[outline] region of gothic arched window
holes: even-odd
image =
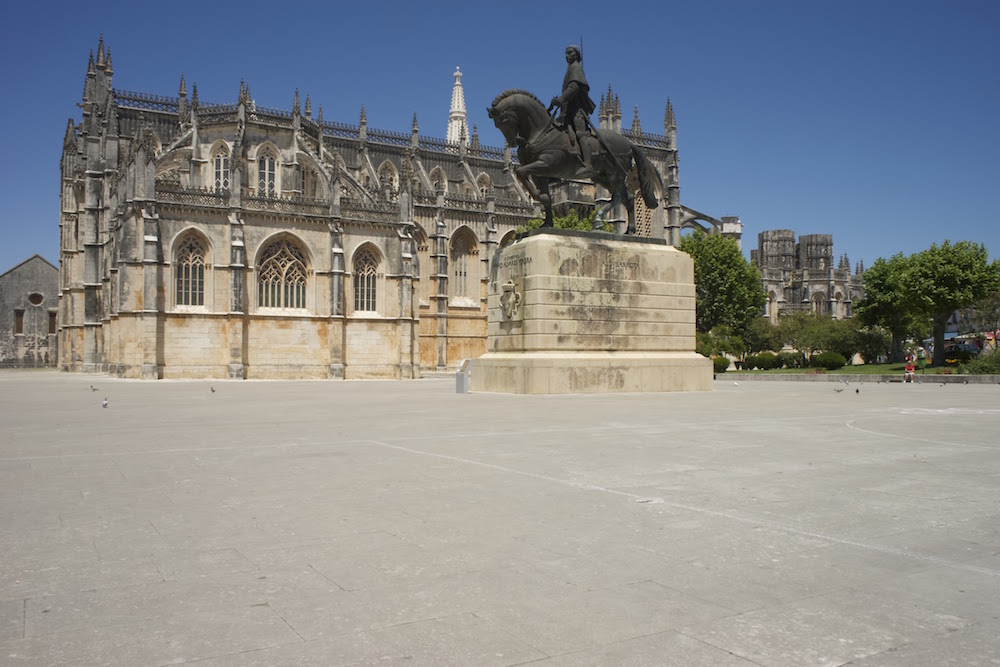
[[[485,198],[490,194],[491,182],[489,176],[484,173],[478,177],[477,182],[477,187],[479,191],[481,196]]]
[[[364,247],[356,252],[353,264],[354,302],[354,311],[377,312],[378,265],[378,256],[372,248]]]
[[[269,149],[264,149],[258,157],[258,196],[274,197],[276,194],[276,172],[277,160],[273,152]]]
[[[206,256],[205,245],[196,235],[190,234],[183,239],[176,249],[174,260],[175,286],[175,304],[181,306],[204,306],[204,291]]]
[[[264,308],[285,308],[304,309],[306,305],[306,263],[304,255],[299,247],[288,239],[279,239],[268,244],[261,253],[258,272],[258,306]]]
[[[230,163],[229,152],[221,147],[215,154],[213,159],[214,173],[214,190],[219,193],[228,191],[230,187]]]
[[[442,169],[439,167],[435,167],[431,172],[429,176],[430,180],[435,192],[447,192],[447,180]]]
[[[451,296],[458,297],[471,297],[478,298],[479,294],[472,291],[479,285],[478,268],[478,245],[472,235],[466,228],[456,233],[452,240],[450,257],[451,269]]]
[[[317,197],[317,185],[318,179],[316,171],[309,167],[303,165],[299,167],[299,178],[302,197],[313,198]]]

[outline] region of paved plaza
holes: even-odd
[[[0,371],[0,665],[274,666],[403,665],[533,666],[660,665],[728,667],[763,665],[945,666],[1000,665],[1000,386],[752,382],[720,377],[713,392],[556,396],[456,394],[454,377],[411,381],[130,381],[49,371]]]

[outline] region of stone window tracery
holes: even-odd
[[[318,179],[316,171],[302,164],[299,168],[299,176],[301,192],[304,197],[313,198],[317,198],[317,183]]]
[[[258,158],[258,196],[274,197],[277,193],[276,186],[276,171],[277,161],[273,152],[269,149],[264,149]]]
[[[488,175],[484,173],[479,176],[477,180],[477,186],[479,190],[480,194],[483,198],[487,197],[490,193],[491,183],[490,179]]]
[[[353,267],[354,285],[354,311],[377,312],[378,258],[373,250],[369,247],[364,247],[358,251],[354,259]]]
[[[261,255],[258,272],[258,308],[279,308],[302,309],[306,308],[306,261],[303,253],[299,247],[288,239],[280,239],[267,245]]]
[[[430,173],[429,177],[435,192],[447,192],[447,182],[443,170],[439,167],[435,167]]]
[[[221,193],[229,190],[230,186],[230,160],[228,151],[222,148],[215,153],[213,162],[214,172],[214,190]]]
[[[204,306],[204,286],[206,258],[205,248],[201,240],[193,235],[189,235],[178,245],[174,260],[175,284],[175,304],[181,306]]]
[[[473,287],[478,285],[478,279],[476,272],[478,265],[478,246],[468,231],[463,230],[457,233],[452,242],[450,261],[451,261],[451,296],[456,297],[473,297],[478,295],[472,293]]]

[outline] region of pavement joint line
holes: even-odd
[[[926,443],[982,450],[990,450],[997,449],[986,444],[973,444],[927,439],[906,435],[887,432],[880,432],[866,429],[856,426],[858,419],[854,419],[843,423],[849,429],[877,436],[909,440]]]
[[[532,473],[485,462],[450,455],[424,451],[374,440],[364,441],[378,446],[418,455],[432,457],[486,468],[585,490],[597,491],[631,499],[640,504],[661,504],[670,507],[718,517],[733,521],[807,537],[811,537],[832,543],[858,548],[931,563],[940,566],[963,570],[1000,578],[1000,570],[971,565],[917,552],[848,539],[792,526],[779,522],[766,520],[760,517],[749,517],[727,511],[716,510],[677,502],[663,498],[640,495],[621,490],[573,481],[536,473]]]

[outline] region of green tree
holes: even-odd
[[[1000,291],[978,299],[969,307],[960,311],[961,315],[961,334],[973,334],[981,340],[984,334],[988,332],[995,336],[1000,329]]]
[[[840,320],[829,318],[820,318],[822,331],[822,349],[840,354],[845,358],[849,365],[855,354],[859,352],[860,344],[857,323],[848,319]]]
[[[696,292],[696,327],[699,332],[707,332],[719,325],[726,325],[739,335],[747,328],[752,320],[759,317],[766,300],[759,273],[743,256],[736,242],[729,238],[719,235],[706,235],[700,231],[683,238],[679,248],[693,257]]]
[[[781,341],[810,357],[816,352],[823,349],[827,337],[824,328],[824,321],[812,313],[804,311],[797,311],[792,313],[779,317],[778,330],[778,335]]]
[[[757,354],[766,351],[778,351],[782,346],[782,342],[779,337],[777,327],[764,317],[758,317],[750,321],[742,336],[744,341],[746,354]]]
[[[881,327],[890,334],[889,360],[893,362],[901,361],[903,357],[903,342],[918,328],[921,317],[920,309],[910,296],[908,288],[909,272],[913,263],[912,256],[908,258],[901,253],[897,253],[887,260],[880,258],[864,272],[865,295],[863,300],[855,306],[856,316],[861,323],[869,327]]]
[[[865,326],[858,329],[856,332],[858,352],[861,356],[866,364],[875,364],[880,356],[884,356],[888,357],[891,344],[891,337],[888,331],[878,326]]]
[[[593,231],[594,218],[596,218],[597,210],[596,207],[590,214],[581,218],[575,208],[570,210],[566,216],[554,216],[554,228],[563,229],[583,231]],[[540,228],[543,222],[543,218],[534,218],[525,225],[517,229],[517,232],[522,234],[535,229]],[[605,222],[598,231],[611,232],[615,232],[614,227],[611,223]]]
[[[989,262],[985,245],[962,241],[952,244],[947,240],[939,246],[933,243],[929,249],[912,256],[904,293],[930,320],[933,329],[934,343],[933,366],[943,365],[945,360],[944,335],[946,325],[953,312],[973,304],[976,300],[1000,289],[1000,261]],[[867,289],[867,271],[865,275]]]

